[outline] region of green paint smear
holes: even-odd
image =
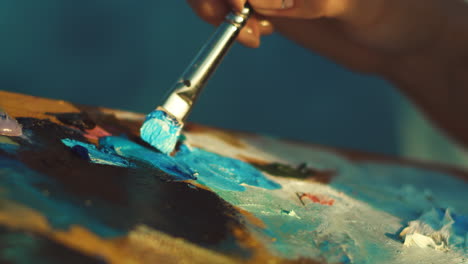
[[[317,171],[307,167],[307,166],[304,162],[296,167],[286,164],[278,163],[274,163],[264,164],[252,164],[257,168],[269,174],[279,176],[291,178],[304,179],[312,177],[316,175]]]
[[[251,164],[258,169],[262,171],[272,175],[303,180],[308,179],[314,179],[319,182],[325,183],[329,183],[336,172],[331,171],[320,171],[313,168],[307,167],[307,163],[302,163],[294,167],[288,164],[279,163],[275,161],[274,163],[264,164]]]
[[[19,146],[19,144],[15,142],[8,137],[4,136],[0,136],[0,144],[6,144],[15,146]]]

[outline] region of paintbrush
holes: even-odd
[[[236,37],[247,21],[252,12],[251,6],[246,5],[240,12],[232,12],[227,15],[224,22],[219,26],[211,37],[202,48],[174,86],[171,92],[163,104],[147,115],[146,119],[140,130],[140,135],[142,139],[163,153],[169,154],[173,151],[175,147],[185,121],[192,109],[196,100],[199,96],[201,91],[235,41]]]

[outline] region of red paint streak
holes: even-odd
[[[94,139],[96,140],[102,137],[109,136],[111,136],[111,134],[102,128],[98,126],[95,127],[95,128],[88,130],[84,130],[87,132],[83,135],[87,138],[90,139]]]
[[[316,195],[308,193],[304,193],[300,194],[299,198],[302,202],[303,198],[307,198],[312,201],[312,202],[317,203],[324,205],[332,206],[334,204],[335,200],[324,195]]]

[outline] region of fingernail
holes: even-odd
[[[264,27],[268,27],[272,26],[271,22],[267,20],[261,20],[260,22],[260,26]]]
[[[274,32],[274,27],[272,23],[268,20],[262,19],[264,20],[260,20],[259,23],[260,27],[259,27],[261,35],[268,35]]]
[[[254,29],[252,27],[248,26],[249,27],[245,27],[240,33],[240,36],[239,36],[244,44],[250,47],[252,47],[254,48],[259,46],[259,38],[255,33]]]
[[[293,7],[294,5],[294,0],[283,0],[281,8],[284,9],[288,9]]]

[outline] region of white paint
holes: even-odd
[[[406,244],[415,246],[404,246],[404,241],[394,237],[417,212],[431,212],[432,208],[452,208],[459,214],[467,215],[468,184],[447,174],[408,166],[400,166],[392,164],[366,163],[353,162],[334,152],[305,145],[293,144],[266,137],[244,137],[235,135],[247,144],[245,148],[236,147],[213,135],[201,133],[186,134],[190,144],[201,146],[210,151],[233,158],[244,157],[288,164],[293,166],[303,162],[317,169],[336,170],[338,174],[329,185],[314,182],[266,175],[283,186],[278,190],[268,190],[247,186],[245,192],[214,190],[221,197],[230,203],[252,213],[266,224],[267,228],[263,230],[255,226],[249,227],[251,232],[273,253],[286,258],[296,259],[300,257],[321,258],[330,263],[388,264],[431,263],[456,264],[467,263],[468,253],[463,248],[468,241],[461,237],[458,244],[444,243],[450,250],[445,252],[428,248],[422,249],[418,246],[437,248],[442,242],[455,238],[442,232],[449,231],[450,219],[444,219],[432,232],[406,232]],[[326,196],[336,200],[332,207],[313,203],[302,205],[295,193],[309,193]],[[298,217],[284,214],[283,210],[294,213]],[[442,233],[438,238],[437,232]]]
[[[415,247],[424,248],[432,248],[441,250],[446,247],[443,246],[445,245],[437,245],[433,239],[431,237],[427,236],[418,233],[415,233],[407,235],[405,237],[404,245],[408,247],[417,246]]]
[[[422,248],[432,248],[438,250],[445,251],[449,250],[449,241],[452,234],[452,226],[455,222],[450,215],[450,210],[446,210],[443,218],[439,220],[439,216],[435,209],[433,209],[422,215],[418,220],[409,222],[409,226],[402,230],[400,236],[404,237],[405,240],[404,245],[409,247],[414,246]]]

